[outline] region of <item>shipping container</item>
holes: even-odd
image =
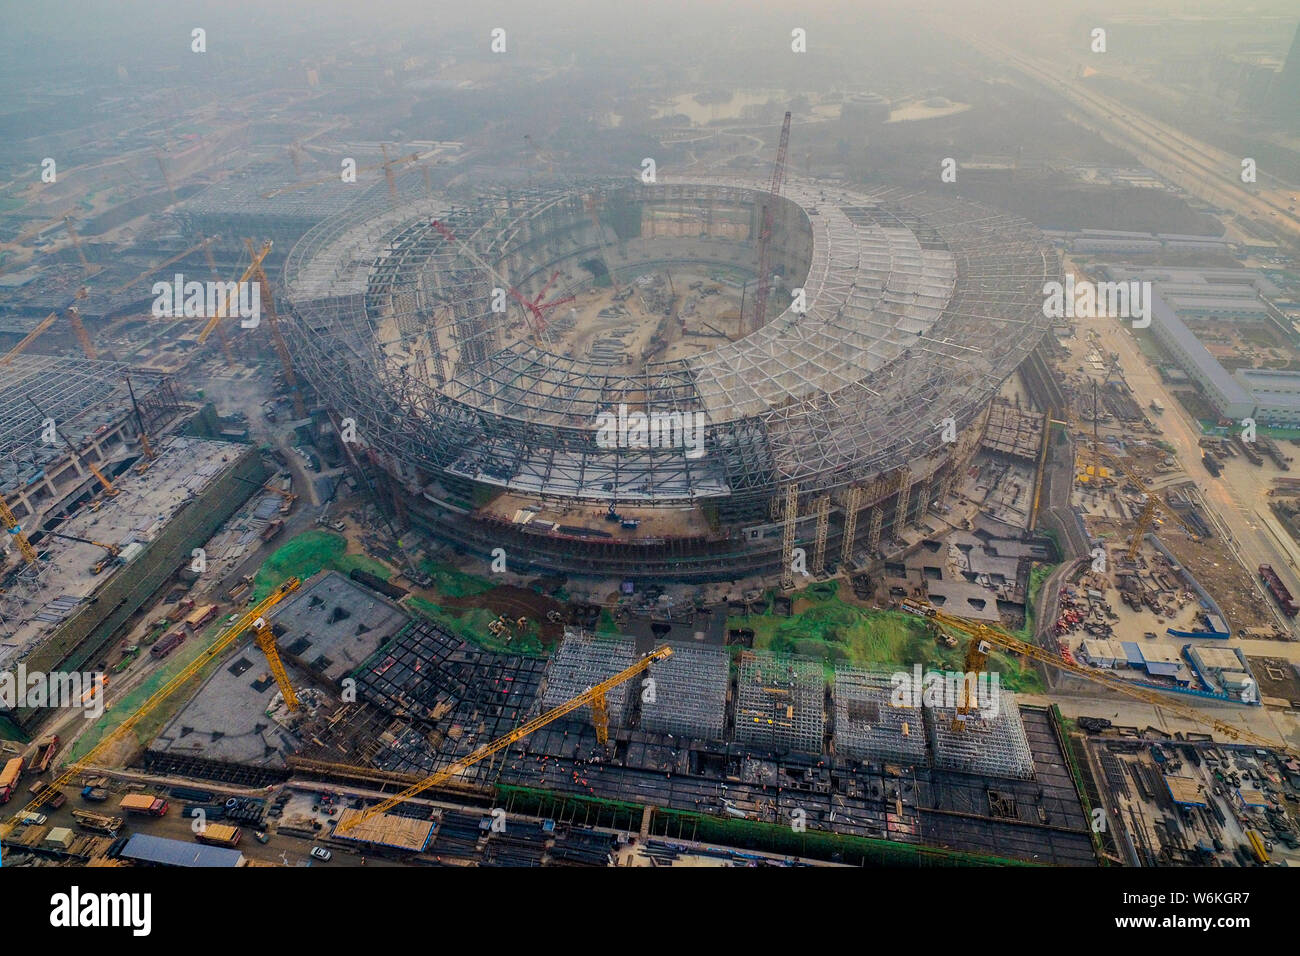
[[[118,808],[129,813],[156,816],[162,816],[167,812],[168,806],[167,801],[151,795],[143,794],[133,794],[122,798]]]
[[[238,844],[242,833],[241,828],[224,824],[208,824],[195,836],[199,842],[211,845],[232,848]]]

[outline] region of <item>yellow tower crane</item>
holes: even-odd
[[[14,514],[2,497],[0,497],[0,521],[7,532],[14,537],[23,558],[28,564],[35,564],[38,559],[37,553],[23,532]]]
[[[1077,476],[1080,482],[1094,481],[1100,483],[1111,477],[1102,463],[1104,461],[1127,478],[1144,498],[1144,505],[1135,523],[1134,530],[1127,553],[1128,560],[1134,560],[1140,548],[1143,537],[1155,519],[1156,508],[1161,502],[1159,496],[1149,490],[1140,477],[1117,456],[1100,448],[1096,432],[1096,410],[1094,409],[1094,432],[1092,444],[1092,462]],[[1194,540],[1201,541],[1204,536],[1171,507],[1165,508]],[[1070,421],[1049,420],[1049,424],[1063,425],[1072,430],[1082,430],[1077,417],[1070,415]]]
[[[210,245],[220,237],[214,236],[202,242],[202,248],[209,270],[214,281],[220,279],[219,272]],[[224,326],[218,324],[217,332],[226,362],[227,366],[231,368],[235,367],[235,361],[231,350],[230,341]]]
[[[45,331],[52,326],[58,317],[58,312],[52,312],[42,320],[21,340],[7,353],[0,360],[0,367],[6,367],[36,339]]]
[[[63,439],[74,459],[79,461],[87,467],[102,486],[104,494],[109,497],[114,497],[120,494],[118,490],[96,465],[87,458],[81,455],[64,433],[63,433],[54,422],[53,427],[56,435]],[[41,416],[49,418],[45,413],[35,402],[29,393],[26,398]],[[53,418],[48,419],[53,424]]]
[[[500,738],[482,746],[437,773],[374,805],[345,822],[340,822],[336,828],[341,832],[345,832],[433,787],[439,786],[478,762],[497,753],[541,728],[585,705],[590,705],[598,740],[603,747],[608,741],[608,712],[606,696],[609,691],[646,670],[654,663],[668,658],[673,654],[669,645],[663,645],[647,654],[637,662],[603,682],[524,724]]]
[[[996,646],[1052,667],[1208,727],[1225,737],[1261,748],[1280,749],[1299,755],[1295,750],[1280,742],[1263,737],[1226,722],[1217,720],[1199,710],[1158,691],[1147,689],[1101,671],[1065,661],[1060,656],[1031,643],[1023,641],[998,628],[981,621],[974,621],[948,614],[930,605],[918,602],[922,615],[947,628],[969,638],[964,663],[965,673],[977,674],[985,669],[989,652]],[[963,681],[962,699],[953,724],[953,730],[964,730],[967,716],[976,707],[970,698],[971,687]]]
[[[252,624],[255,640],[267,659],[272,673],[282,693],[286,705],[291,712],[299,711],[301,704],[280,658],[273,631],[270,625],[264,618],[259,616]]]
[[[227,291],[221,302],[217,306],[209,320],[198,336],[198,344],[204,344],[226,315],[229,307],[230,299],[237,294],[237,290],[233,289]],[[250,264],[236,281],[236,286],[255,277],[259,270],[262,262],[270,252],[272,247],[272,241],[267,240],[259,251],[253,252],[250,242],[249,247],[251,258]]]
[[[262,262],[271,244],[268,240],[263,249],[263,254],[255,257],[253,266],[255,278],[261,283],[261,296],[274,345],[281,363],[286,385],[290,390],[295,408],[295,414],[298,419],[306,418],[307,414],[300,388],[293,369],[290,353],[279,327],[278,316],[275,309],[271,284],[262,267]],[[252,241],[245,238],[245,245],[253,256]]]
[[[1127,554],[1128,559],[1132,561],[1136,557],[1144,535],[1154,520],[1156,507],[1162,500],[1145,486],[1142,480],[1117,457],[1106,455],[1117,469],[1129,479],[1145,499],[1145,504],[1135,524],[1133,536]],[[1167,512],[1172,515],[1194,540],[1201,541],[1204,536],[1193,527],[1172,507],[1167,507]]]
[[[35,796],[25,809],[34,812],[47,802],[53,799],[84,770],[127,738],[139,724],[177,691],[197,677],[204,666],[221,655],[241,634],[263,620],[265,613],[298,587],[301,581],[291,576],[264,599],[249,610],[194,660],[151,696],[133,713],[107,734],[86,754],[69,765],[62,774]]]
[[[76,301],[87,298],[88,290],[84,285],[64,311],[71,325],[86,358],[93,361],[97,359],[97,353],[75,306]],[[59,312],[52,312],[36,326],[6,354],[0,360],[0,367],[6,367],[34,341],[57,321]]]

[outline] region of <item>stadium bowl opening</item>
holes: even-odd
[[[315,228],[294,247],[286,264],[287,329],[294,362],[332,418],[356,421],[355,458],[405,501],[411,522],[484,558],[501,546],[512,556],[512,568],[654,580],[719,580],[777,571],[785,551],[783,508],[794,501],[796,541],[837,559],[860,560],[901,526],[919,519],[975,450],[970,437],[991,397],[1050,328],[1042,308],[1042,286],[1061,271],[1051,249],[1031,225],[974,203],[883,188],[865,192],[796,179],[774,202],[753,182],[700,180],[483,193],[467,206],[426,198],[401,204],[363,203]],[[768,303],[759,315],[758,246],[767,202],[772,202]],[[944,441],[946,419],[953,420],[960,440]]]

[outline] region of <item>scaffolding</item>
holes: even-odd
[[[955,707],[925,708],[936,768],[1018,779],[1031,779],[1034,775],[1033,757],[1018,707],[1010,694],[1002,693],[997,698],[996,713],[986,717],[979,711],[970,711],[963,730],[954,730],[953,726],[957,711]]]
[[[829,495],[821,495],[814,504],[814,513],[816,518],[814,551],[810,570],[815,575],[820,575],[824,570],[828,533],[831,501]]]
[[[593,635],[587,631],[566,629],[564,638],[555,653],[547,670],[541,710],[549,710],[599,684],[635,663],[637,659],[633,641],[626,639]],[[628,682],[611,689],[606,695],[610,728],[627,726]],[[590,708],[585,706],[578,712],[588,721],[592,720]]]
[[[645,730],[694,739],[720,741],[724,739],[727,696],[730,673],[730,656],[722,647],[672,642],[673,656],[655,666],[653,672],[653,694],[648,694],[643,686],[641,697],[641,727]]]
[[[910,468],[905,466],[900,472],[900,484],[896,499],[896,509],[893,527],[893,534],[896,539],[902,540],[902,533],[908,522],[908,509],[914,476]]]
[[[862,506],[863,498],[863,490],[861,485],[855,484],[848,489],[841,546],[841,562],[847,565],[852,561],[854,550],[858,516]]]
[[[798,486],[792,483],[786,487],[784,503],[782,507],[783,528],[782,533],[782,565],[781,582],[783,590],[792,590],[794,586],[794,566],[793,557],[798,517]]]
[[[819,754],[823,752],[825,721],[824,707],[825,683],[821,662],[812,659],[747,651],[742,654],[738,671],[735,725],[735,741],[771,750]]]
[[[920,707],[897,706],[891,674],[847,666],[836,667],[834,682],[835,721],[833,739],[835,753],[841,757],[877,762],[894,762],[909,766],[924,766],[927,761],[925,724]]]

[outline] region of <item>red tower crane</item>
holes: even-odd
[[[776,161],[773,171],[768,197],[764,205],[762,224],[759,240],[759,269],[757,290],[754,299],[752,316],[746,327],[747,331],[757,330],[765,322],[767,302],[770,290],[770,245],[775,207],[780,196],[784,180],[791,119],[791,114],[788,110],[784,116]]]
[[[545,303],[541,301],[555,280],[562,273],[555,271],[533,300],[529,300],[511,286],[509,293],[518,301],[532,314],[534,321],[534,327],[538,334],[545,330],[548,320],[547,313],[561,305],[575,300],[573,295],[568,296]]]
[[[466,243],[461,240],[449,227],[437,220],[432,220],[431,225],[444,239],[457,245],[470,260],[505,288],[511,296],[523,306],[532,319],[532,330],[534,341],[540,345],[542,336],[545,331],[548,311],[574,299],[570,296],[544,303],[541,300],[560,273],[556,271],[533,300],[527,298],[509,283],[489,264],[485,261]]]

